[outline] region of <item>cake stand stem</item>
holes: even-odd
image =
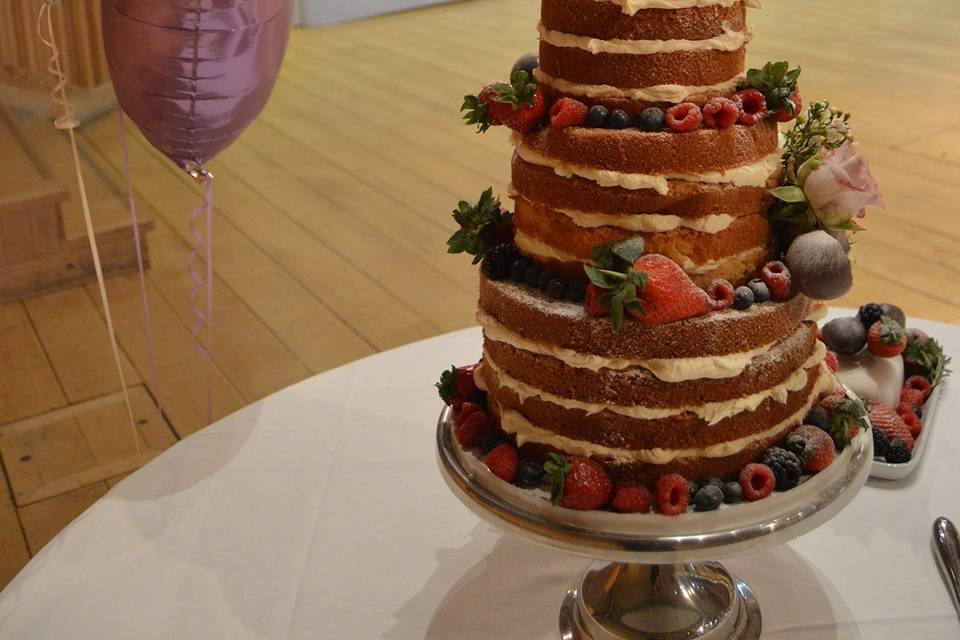
[[[760,609],[748,586],[731,574],[720,563],[696,563],[653,565],[598,562],[589,567],[579,584],[567,593],[560,615],[561,639],[568,640],[754,640],[760,638],[761,624]]]

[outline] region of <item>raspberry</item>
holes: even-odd
[[[739,120],[741,113],[741,109],[739,104],[733,100],[722,97],[713,97],[704,106],[702,110],[703,118],[705,124],[710,127],[717,128],[727,128],[732,126]]]
[[[838,369],[839,363],[838,357],[836,353],[828,350],[825,357],[825,362],[827,367],[831,373],[836,373]]]
[[[710,283],[707,290],[713,309],[718,310],[727,309],[733,304],[734,296],[734,289],[732,285],[729,281],[722,279],[717,279]]]
[[[455,436],[462,447],[473,447],[480,444],[489,427],[489,422],[487,414],[482,411],[474,411],[468,415],[464,421],[455,427]]]
[[[506,482],[512,482],[516,473],[519,461],[517,452],[511,445],[504,443],[493,449],[488,455],[485,462],[489,470],[495,475]]]
[[[791,276],[789,271],[784,263],[779,261],[770,261],[763,268],[761,274],[762,279],[771,291],[772,297],[776,300],[784,300],[789,297],[791,288]]]
[[[678,474],[669,474],[661,477],[658,481],[656,487],[658,506],[660,511],[665,515],[674,516],[685,512],[690,501],[690,488],[686,479]]]
[[[619,484],[616,488],[614,497],[611,504],[614,510],[623,513],[646,513],[651,510],[655,502],[655,498],[651,491],[642,485]]]
[[[688,132],[697,129],[701,124],[703,120],[703,115],[699,106],[693,103],[685,102],[674,106],[666,111],[666,121],[668,126],[675,131],[680,132]]]
[[[910,433],[914,438],[918,437],[922,429],[922,421],[911,411],[907,412],[901,413],[898,414],[906,425]]]
[[[910,402],[902,401],[898,406],[896,410],[897,414],[902,416],[905,413],[910,413],[914,414],[917,418],[922,418],[922,413],[921,409]]]
[[[748,89],[735,94],[734,99],[741,108],[741,113],[739,118],[739,122],[745,125],[752,126],[764,118],[767,113],[767,107],[765,98],[761,92],[755,89]]]
[[[906,403],[914,407],[922,407],[926,400],[926,398],[922,390],[906,387],[901,392],[900,398],[901,404]]]
[[[919,375],[915,375],[908,378],[905,382],[904,387],[922,391],[925,399],[929,397],[932,391],[932,386],[928,379]]]
[[[767,466],[763,464],[754,463],[746,466],[742,471],[739,478],[740,484],[743,490],[744,497],[749,501],[756,501],[764,498],[770,495],[773,491],[776,481],[772,470]]]
[[[588,109],[586,105],[579,101],[568,97],[562,97],[552,107],[550,113],[550,123],[553,128],[562,128],[583,125],[587,117]]]

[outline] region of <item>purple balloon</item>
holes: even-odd
[[[110,73],[120,106],[137,125],[151,144],[183,168],[202,164],[231,144],[260,113],[271,94],[286,48],[292,16],[291,0],[101,0],[104,41]]]

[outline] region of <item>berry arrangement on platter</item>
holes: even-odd
[[[908,329],[906,317],[901,309],[889,303],[872,303],[861,306],[856,316],[832,319],[821,330],[823,340],[833,358],[838,378],[866,402],[873,431],[875,459],[892,464],[904,464],[911,461],[916,444],[922,436],[924,428],[924,409],[934,390],[950,373],[948,366],[950,361],[939,342],[916,329]]]
[[[615,482],[600,463],[590,458],[549,452],[544,459],[523,455],[523,446],[518,448],[516,438],[498,428],[488,412],[485,392],[474,382],[479,364],[452,367],[442,372],[436,386],[442,401],[453,409],[453,436],[460,448],[481,459],[489,472],[508,485],[541,493],[555,505],[579,511],[606,511],[625,514],[657,513],[670,516],[691,512],[715,511],[726,505],[760,501],[775,493],[788,492],[829,467],[835,459],[867,427],[867,410],[862,403],[838,388],[824,394],[805,416],[802,424],[788,434],[782,446],[773,446],[763,452],[758,462],[750,463],[728,478],[708,477],[696,481],[675,473],[663,475],[650,487],[640,483]],[[901,446],[897,439],[894,450]],[[881,421],[881,430],[888,426]]]

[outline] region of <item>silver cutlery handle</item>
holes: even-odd
[[[954,524],[947,518],[941,517],[934,520],[933,531],[933,541],[937,554],[937,558],[948,582],[955,606],[960,613],[960,539]]]

